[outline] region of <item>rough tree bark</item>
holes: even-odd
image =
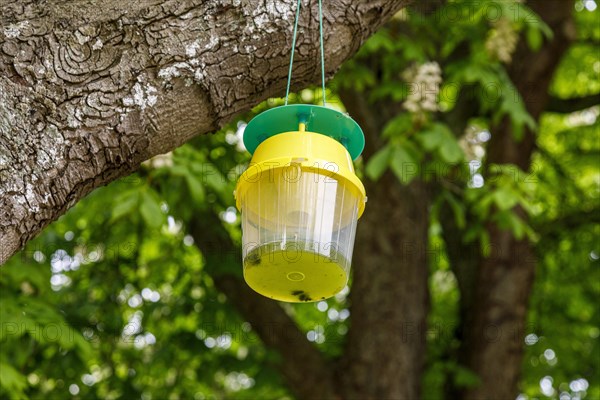
[[[0,263],[4,262],[43,228],[92,190],[132,171],[143,161],[154,155],[170,151],[195,135],[213,131],[243,111],[271,96],[281,94],[287,72],[295,0],[260,1],[238,0],[147,0],[135,2],[105,1],[38,2],[0,0]],[[325,2],[324,13],[327,74],[331,75],[343,61],[353,54],[367,37],[410,0],[337,0]],[[316,2],[305,1],[300,24],[294,83],[297,88],[318,81]]]

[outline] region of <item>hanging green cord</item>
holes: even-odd
[[[320,41],[321,63],[321,72],[322,86],[323,106],[326,106],[326,102],[325,79],[325,75],[324,52],[323,28],[323,26],[322,0],[318,0],[319,12],[319,19]]]
[[[286,92],[285,101],[285,105],[288,105],[288,99],[291,81],[293,62],[296,44],[297,29],[298,25],[299,16],[301,5],[301,0],[298,0],[294,26],[293,32],[292,49],[290,58],[290,62],[288,76]]]
[[[323,99],[323,106],[326,106],[325,77],[324,51],[323,28],[322,0],[318,0],[319,16],[319,28],[320,44],[321,66],[322,93]],[[288,105],[288,100],[291,82],[292,71],[293,67],[293,62],[296,44],[297,31],[300,11],[301,7],[301,0],[298,0],[294,25],[293,32],[292,49],[290,59],[285,99],[285,105]]]

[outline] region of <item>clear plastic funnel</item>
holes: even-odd
[[[291,302],[321,300],[332,296],[340,291],[347,283],[349,274],[358,216],[359,204],[362,199],[355,187],[343,179],[339,180],[292,164],[284,168],[275,168],[264,174],[247,189],[241,202],[243,238],[243,260],[245,280],[252,289],[270,298]]]

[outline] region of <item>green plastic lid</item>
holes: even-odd
[[[298,130],[299,123],[305,123],[306,131],[318,133],[328,136],[338,141],[347,149],[353,160],[359,157],[364,148],[365,141],[363,132],[359,125],[350,117],[346,114],[326,107],[302,104],[294,104],[270,109],[258,115],[249,122],[244,131],[244,144],[247,150],[252,154],[263,141],[277,134]]]

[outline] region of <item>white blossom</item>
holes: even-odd
[[[485,44],[486,50],[490,56],[508,65],[512,60],[512,56],[516,48],[519,38],[519,34],[513,23],[507,18],[502,17],[492,23],[492,29],[491,29]]]
[[[403,72],[402,76],[409,85],[409,93],[406,100],[403,105],[405,109],[413,113],[434,112],[439,110],[438,98],[442,81],[442,72],[438,62],[428,62],[420,65],[413,65]]]

